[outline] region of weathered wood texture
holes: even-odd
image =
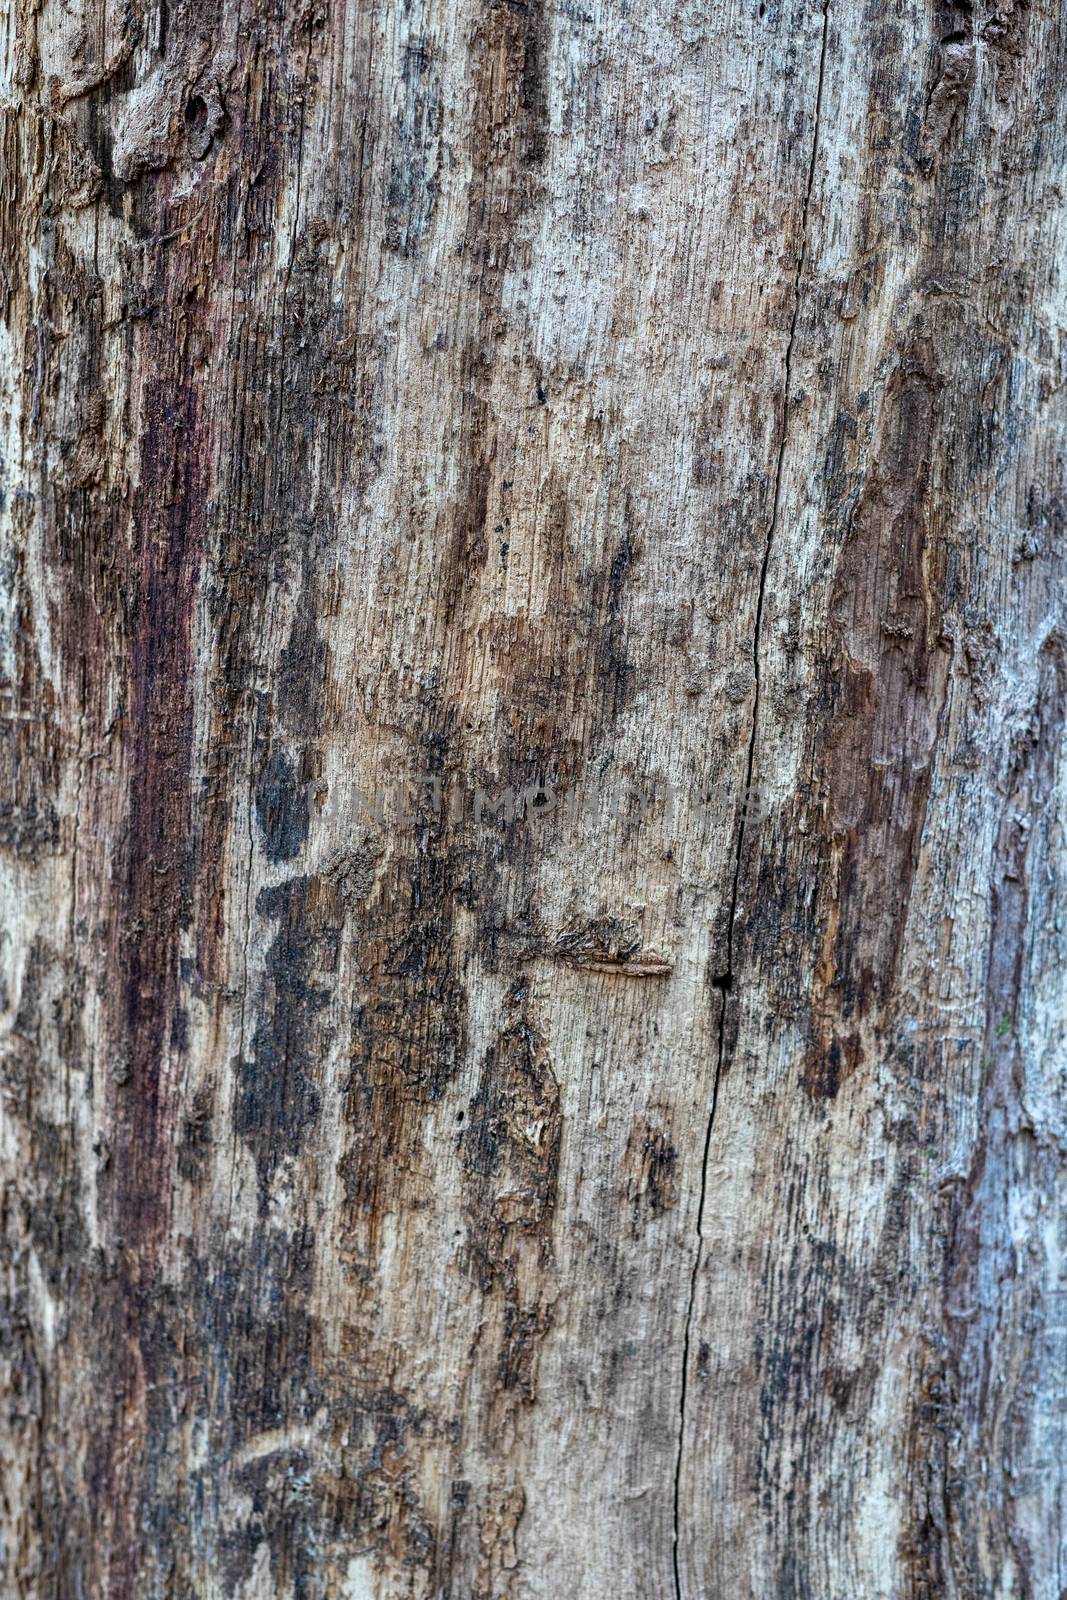
[[[3,1105],[0,1590],[33,1600],[637,1596],[644,1600],[1060,1600],[1066,1589],[1064,778],[1067,33],[1055,1],[787,0],[270,0],[8,0],[0,188],[3,657],[0,661],[0,1053]],[[525,819],[477,805],[547,782]],[[399,778],[435,780],[402,806],[369,804]]]

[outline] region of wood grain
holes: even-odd
[[[1067,1589],[1064,882],[1067,497],[1065,488],[1067,35],[1052,0],[921,3],[539,0],[167,0],[10,0],[0,101],[0,908],[0,1326],[0,1590],[22,1600],[256,1600],[600,1600],[1060,1600]]]

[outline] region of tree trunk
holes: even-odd
[[[7,20],[0,207],[3,553],[0,565],[0,1082],[3,1098],[2,1593],[17,1598],[552,1600],[1058,1600],[1066,1586],[1064,817],[1067,36],[1052,0],[935,3],[450,0],[446,3],[13,0]]]

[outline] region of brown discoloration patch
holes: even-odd
[[[132,510],[127,558],[137,595],[128,619],[127,716],[122,726],[122,760],[128,775],[122,859],[113,923],[117,939],[111,958],[118,977],[111,1006],[110,1038],[125,1071],[113,1091],[114,1233],[124,1241],[121,1270],[126,1388],[105,1482],[111,1518],[110,1580],[116,1596],[135,1593],[140,1567],[140,1535],[134,1526],[136,1465],[147,1423],[146,1397],[158,1380],[161,1354],[146,1338],[141,1303],[151,1296],[156,1257],[170,1216],[177,1109],[176,1065],[182,1042],[179,940],[192,915],[192,753],[194,608],[205,548],[211,448],[202,398],[194,381],[177,382],[166,356],[180,336],[174,324],[160,326],[151,366],[157,375],[147,388],[140,487]],[[185,316],[193,323],[198,317],[179,266],[168,292],[187,301]]]
[[[562,1122],[559,1088],[546,1047],[527,1017],[520,1015],[502,1034],[497,1045],[488,1052],[461,1145],[468,1197],[467,1222],[472,1268],[483,1294],[502,1300],[496,1321],[495,1387],[491,1402],[496,1430],[510,1420],[517,1403],[534,1399],[539,1349],[551,1326],[555,1284],[552,1238]]]
[[[476,75],[475,97],[479,108],[474,158],[476,176],[472,207],[488,265],[499,267],[506,264],[507,241],[516,215],[521,215],[532,199],[536,170],[544,159],[547,110],[544,66],[547,20],[542,0],[514,5],[507,0],[490,0],[471,43]]]
[[[862,1062],[862,1052],[859,1035],[853,1032],[841,1038],[832,1037],[809,1050],[802,1067],[801,1082],[812,1100],[833,1099],[843,1085]]]
[[[939,1600],[948,1592],[952,1572],[946,1535],[950,1518],[949,1430],[946,1421],[954,1414],[956,1401],[946,1369],[943,1342],[925,1338],[920,1345],[912,1387],[912,1399],[908,1435],[909,1482],[913,1487],[911,1515],[900,1537],[898,1548],[915,1600]]]
[[[832,587],[825,720],[815,739],[829,842],[823,857],[824,880],[819,902],[822,931],[813,1010],[818,1031],[804,1070],[806,1086],[820,1098],[832,1097],[860,1059],[855,1023],[878,1012],[891,991],[908,915],[908,902],[928,803],[939,720],[947,687],[948,653],[941,635],[940,554],[929,538],[929,474],[938,423],[941,384],[929,342],[918,335],[906,349],[886,388],[874,462],[850,524]]]
[[[505,1600],[512,1592],[513,1579],[519,1564],[516,1542],[517,1531],[525,1509],[525,1493],[520,1485],[511,1485],[489,1495],[480,1519],[478,1540],[480,1557],[475,1590],[476,1600]]]
[[[493,488],[493,462],[497,445],[496,428],[489,403],[478,394],[479,364],[476,360],[471,369],[468,382],[472,392],[464,396],[464,431],[466,452],[461,497],[450,513],[452,530],[442,571],[443,581],[440,605],[446,626],[452,626],[462,612],[485,564],[490,550],[489,530],[490,498]]]
[[[535,173],[543,157],[543,125],[546,114],[542,74],[545,22],[541,0],[514,6],[506,0],[490,0],[471,37],[472,95],[475,106],[470,154],[472,175],[464,256],[469,265],[472,313],[465,335],[461,375],[462,430],[459,502],[449,510],[447,556],[443,564],[441,609],[447,626],[453,626],[497,542],[489,518],[495,500],[505,492],[496,477],[500,440],[491,387],[499,338],[505,327],[500,300],[503,275],[521,246],[521,223],[534,195]]]
[[[466,1055],[468,1000],[455,932],[456,914],[471,867],[463,843],[447,821],[442,827],[416,831],[409,850],[371,841],[362,852],[356,879],[364,888],[353,955],[356,973],[344,1099],[348,1144],[339,1166],[345,1199],[341,1222],[342,1253],[357,1277],[371,1269],[378,1252],[381,1223],[390,1205],[400,1201],[395,1173],[421,1144],[421,1127],[428,1108],[439,1105]],[[449,718],[430,696],[416,767],[422,773],[442,774],[451,758],[454,736]],[[331,866],[330,876],[342,894],[346,878]]]
[[[143,600],[135,615],[130,648],[130,702],[127,747],[130,777],[126,855],[119,926],[125,936],[117,958],[124,974],[123,1007],[116,1034],[126,1048],[137,1118],[127,1126],[128,1150],[124,1150],[122,1211],[126,1233],[147,1241],[165,1226],[165,1211],[157,1210],[168,1189],[163,1173],[171,1112],[166,1072],[171,1027],[178,1000],[178,935],[190,914],[188,849],[191,823],[192,616],[203,545],[202,508],[208,489],[193,461],[202,460],[207,444],[198,428],[198,402],[192,388],[181,395],[179,416],[174,416],[170,384],[161,384],[150,399],[150,429],[145,442],[143,487],[134,519],[142,545],[133,558],[141,575]],[[187,436],[201,441],[197,455],[187,455]]]

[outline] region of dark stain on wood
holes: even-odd
[[[860,1022],[879,1013],[893,987],[927,808],[939,725],[947,688],[949,652],[941,632],[941,555],[930,534],[929,477],[943,387],[929,341],[919,334],[903,352],[886,388],[874,462],[849,521],[832,588],[830,611],[832,651],[826,663],[823,723],[815,734],[820,789],[826,814],[819,911],[822,947],[813,1010],[821,1034],[813,1040],[802,1079],[814,1098],[832,1098],[862,1058]]]
[[[631,1126],[623,1164],[626,1175],[626,1195],[635,1229],[670,1210],[677,1204],[677,1176],[678,1154],[668,1131],[646,1119],[636,1118]]]
[[[484,1295],[501,1297],[500,1340],[494,1361],[500,1426],[518,1400],[531,1401],[535,1394],[539,1350],[551,1327],[555,1287],[552,1229],[556,1199],[562,1119],[559,1088],[546,1047],[529,1018],[521,1012],[486,1055],[479,1083],[460,1142],[467,1191],[467,1226],[473,1275]]]
[[[258,1016],[249,1060],[238,1064],[235,1130],[252,1148],[259,1176],[261,1209],[267,1206],[272,1178],[284,1156],[297,1154],[319,1116],[321,1064],[329,1041],[328,1025],[321,1015],[329,1004],[341,936],[336,890],[317,879],[296,878],[275,888],[260,891],[256,912],[278,926],[267,955],[264,987],[257,1003]]]

